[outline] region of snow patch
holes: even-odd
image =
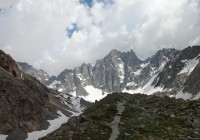
[[[85,79],[84,79],[82,74],[80,73],[75,75],[81,80],[79,81],[85,81]]]
[[[147,67],[150,63],[148,62],[149,63],[144,63],[140,65],[141,69],[140,69],[135,72],[134,73],[135,77],[136,76],[140,75],[143,68]]]
[[[124,64],[121,60],[121,63],[119,65],[119,71],[120,83],[123,83],[124,79],[124,73],[125,75],[124,68]]]
[[[147,62],[149,63],[144,63],[140,65],[142,69],[143,68],[146,67],[151,63]]]
[[[127,86],[134,86],[138,85],[134,82],[131,82],[127,83]]]
[[[0,140],[7,140],[5,139],[9,136],[7,135],[6,135],[0,134]]]
[[[172,98],[176,97],[176,95],[169,95],[170,98]]]
[[[199,93],[191,100],[196,100],[200,99],[200,91]]]
[[[87,86],[83,88],[85,88],[85,90],[90,94],[86,96],[78,96],[80,97],[87,101],[94,102],[96,101],[94,100],[99,100],[103,98],[109,94],[106,92],[105,91],[103,95],[103,91],[100,89],[96,88],[92,86]]]
[[[191,73],[199,62],[199,60],[196,56],[196,58],[189,60],[182,60],[182,62],[185,62],[185,67],[177,74],[179,75],[183,73],[188,73],[188,75]]]
[[[196,95],[192,95],[191,93],[183,92],[182,90],[174,97],[177,99],[181,98],[182,99],[186,100],[190,99],[191,100],[196,100],[200,99],[200,92]]]
[[[151,77],[151,79],[147,82],[143,88],[143,89],[147,89],[146,88],[151,86],[152,83],[158,75],[159,74],[155,74],[155,75]]]
[[[135,76],[137,76],[141,74],[142,69],[140,69],[135,72],[134,73]]]
[[[63,94],[63,97],[67,99],[69,96],[65,94]],[[60,96],[59,95],[59,97],[60,97]]]
[[[74,92],[70,92],[69,94],[75,97],[76,97],[76,91],[72,91]]]
[[[143,94],[150,95],[151,95],[157,92],[164,92],[164,91],[163,87],[157,87],[149,86],[148,88],[144,89],[144,90]]]
[[[177,99],[181,98],[185,100],[190,99],[191,99],[193,95],[189,93],[185,93],[181,91],[176,95],[175,99],[176,98]]]
[[[165,66],[167,62],[168,61],[164,61],[161,65],[158,70],[159,71],[163,70],[163,69]]]
[[[59,88],[61,89],[58,89],[59,92],[61,92],[65,89]]]
[[[65,116],[61,111],[56,112],[60,115],[60,117],[53,120],[48,120],[48,121],[50,124],[49,128],[46,130],[36,131],[28,133],[28,138],[25,140],[37,140],[42,137],[43,137],[56,130],[64,123],[66,123],[68,121],[69,117]]]
[[[85,109],[81,107],[80,102],[81,98],[73,97],[70,98],[70,99],[72,103],[74,109],[79,112],[83,112],[81,111]]]
[[[181,60],[182,63],[184,63],[188,61],[188,59],[184,59],[186,60]]]

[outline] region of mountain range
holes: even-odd
[[[200,79],[199,73],[200,69],[200,65],[199,61],[200,55],[200,46],[190,46],[182,50],[177,50],[172,48],[168,49],[163,49],[158,51],[152,56],[144,60],[140,60],[136,55],[133,50],[127,52],[123,52],[115,50],[111,50],[111,52],[103,58],[99,60],[98,59],[94,65],[84,63],[79,67],[72,69],[66,69],[61,72],[58,76],[54,76],[50,75],[43,70],[39,70],[28,64],[19,62],[18,63],[21,69],[26,73],[31,75],[36,78],[42,83],[49,88],[57,90],[63,93],[67,93],[73,95],[81,97],[86,100],[93,102],[96,100],[100,100],[108,94],[114,92],[127,92],[132,94],[137,93],[143,93],[148,95],[152,94],[156,94],[162,96],[166,95],[172,97],[188,99],[198,99],[200,96]]]

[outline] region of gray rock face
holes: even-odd
[[[105,84],[105,67],[101,61],[99,60],[97,60],[96,65],[94,67],[93,75],[92,82],[95,87],[103,87]]]
[[[74,76],[74,72],[71,70],[66,69],[58,75],[56,79],[56,80],[60,81],[60,85],[59,83],[56,87],[58,89],[63,89],[66,93],[67,91],[67,93],[72,91],[74,89],[75,83]]]
[[[78,87],[77,85],[76,91],[76,95],[79,96],[87,96],[88,94],[86,90],[80,85]]]
[[[185,86],[183,90],[183,92],[192,93],[193,95],[197,95],[200,91],[200,61],[193,71],[189,76],[184,84]]]

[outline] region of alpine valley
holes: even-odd
[[[17,62],[9,55],[0,50],[0,140],[36,140],[40,139],[45,140],[117,140],[162,140],[186,140],[190,139],[199,140],[200,136],[200,58],[200,46],[190,46],[182,50],[170,49],[164,49],[160,50],[150,57],[145,60],[140,60],[133,51],[123,52],[115,50],[111,50],[109,54],[99,60],[93,65],[84,63],[79,67],[72,69],[66,69],[57,76],[50,75],[43,70],[34,68],[34,67],[24,62]]]

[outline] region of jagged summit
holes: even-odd
[[[121,53],[121,52],[115,49],[113,49],[113,51],[112,49],[108,55],[112,57],[113,56],[115,56]]]

